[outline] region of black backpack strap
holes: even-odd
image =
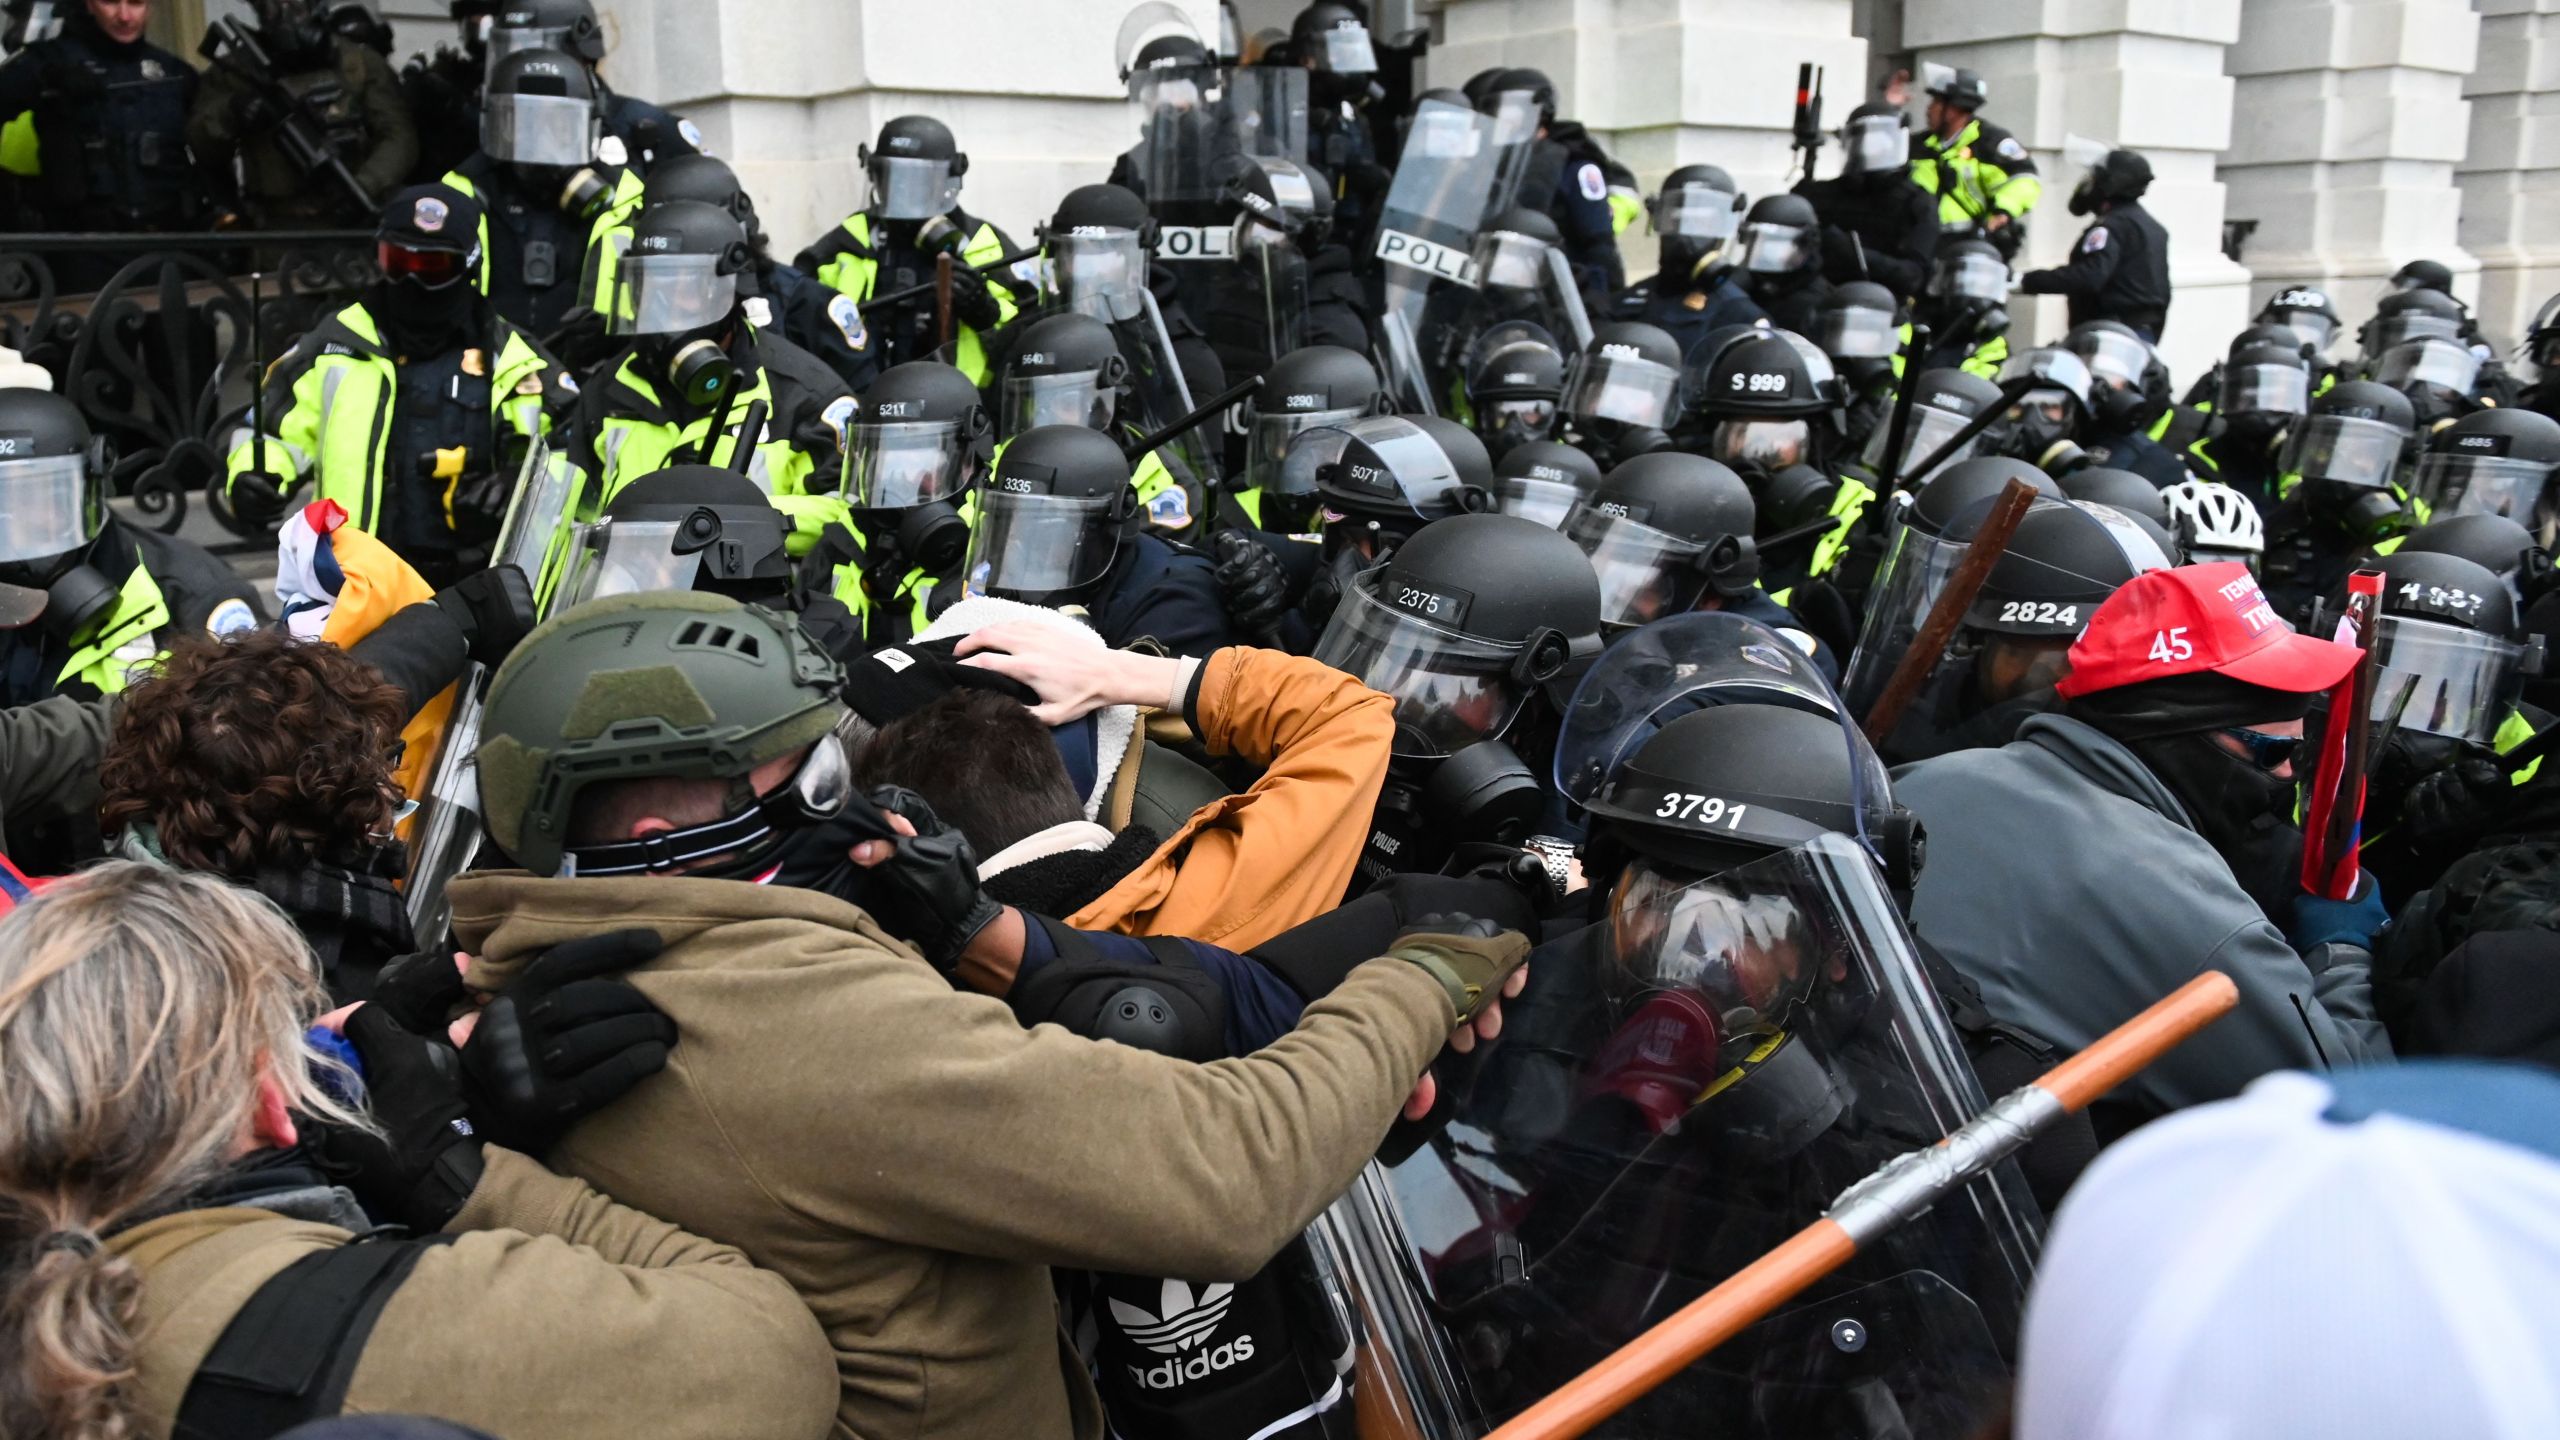
[[[261,1287],[232,1319],[188,1384],[172,1433],[173,1440],[264,1440],[308,1421],[338,1415],[353,1373],[383,1307],[428,1248],[450,1242],[450,1235],[415,1239],[361,1240],[308,1255],[285,1267]]]

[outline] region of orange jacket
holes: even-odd
[[[1196,694],[1193,724],[1207,748],[1266,768],[1252,788],[1202,807],[1143,864],[1066,921],[1075,928],[1189,938],[1244,952],[1337,907],[1352,878],[1387,771],[1394,731],[1390,698],[1325,665],[1274,651],[1230,646],[1205,661]]]

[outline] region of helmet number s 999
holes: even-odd
[[[1789,387],[1789,377],[1783,373],[1773,372],[1744,372],[1736,371],[1730,377],[1729,388],[1734,391],[1750,393],[1785,393]]]

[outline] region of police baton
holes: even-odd
[[[857,309],[866,314],[877,308],[894,304],[936,291],[941,277],[934,278],[859,302]],[[1038,255],[1041,249],[1035,245],[1007,252],[982,263],[964,267],[982,274]]]
[[[749,404],[738,430],[729,468],[740,476],[749,476],[757,447],[762,438],[769,410],[768,402],[760,398]],[[706,443],[717,445],[715,439]]]
[[[1863,724],[1870,742],[1882,744],[1943,655],[1953,635],[2038,494],[2027,483],[2013,478],[2007,483],[1953,571],[1910,646]]]
[[[1124,442],[1124,449],[1132,460],[1153,452],[1169,441],[1187,432],[1250,396],[1260,384],[1262,377],[1257,374],[1236,382],[1227,389],[1164,427],[1133,442]]]
[[[1923,460],[1909,467],[1907,473],[1912,476],[1927,476],[1956,452],[1988,429],[2030,390],[2043,383],[2040,378],[2031,374],[2021,374],[2001,384],[1999,399],[1974,416],[1958,431]],[[1888,485],[1883,493],[1890,493],[1892,486]]]
[[[1932,1148],[1903,1154],[1839,1194],[1824,1216],[1491,1433],[1487,1440],[1565,1440],[1581,1436],[1812,1286],[1870,1245],[1985,1174],[2067,1113],[2078,1112],[2235,1007],[2239,992],[2228,975],[2208,970],[2026,1086],[2008,1094]]]
[[[1902,368],[1888,430],[1884,467],[1879,479],[1878,494],[1891,496],[1901,473],[1901,463],[1916,395],[1916,382],[1920,373],[1920,363],[1932,338],[1931,328],[1915,320],[1910,326],[1909,337],[1902,350]]]

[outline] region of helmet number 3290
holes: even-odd
[[[1741,803],[1730,803],[1721,797],[1675,792],[1665,794],[1655,813],[1658,818],[1675,819],[1694,822],[1708,827],[1721,823],[1729,829],[1737,829],[1749,806]]]

